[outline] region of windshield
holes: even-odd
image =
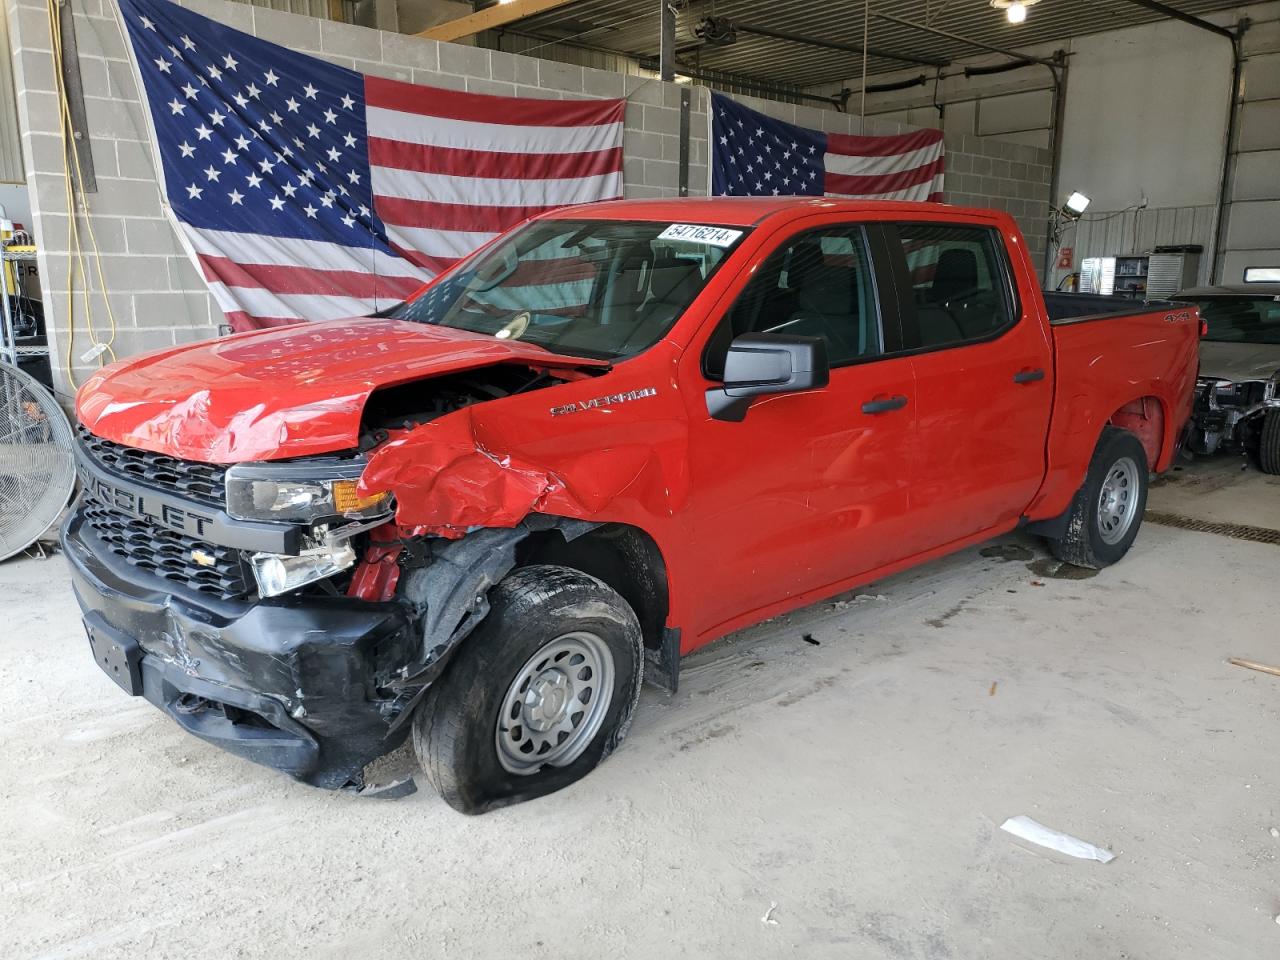
[[[1273,297],[1240,295],[1208,297],[1195,300],[1202,317],[1206,321],[1208,331],[1203,340],[1222,342],[1238,342],[1280,345],[1280,301]]]
[[[685,224],[556,219],[535,222],[474,259],[415,299],[401,304],[383,314],[394,318],[461,329],[532,343],[558,353],[614,360],[638,354],[661,339],[704,287],[708,279],[745,234],[744,229]]]

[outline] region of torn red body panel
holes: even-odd
[[[472,436],[469,408],[450,418],[426,424],[375,452],[361,479],[361,491],[393,491],[397,499],[397,521],[424,533],[458,539],[475,526],[513,527],[532,511],[543,512],[552,495],[565,491],[564,483],[553,472],[508,453],[499,455],[489,451]]]
[[[186,459],[217,463],[289,458],[357,447],[362,413],[370,394],[378,388],[500,363],[520,362],[536,368],[608,366],[601,361],[563,357],[533,345],[460,330],[387,319],[358,318],[257,331],[194,347],[186,346],[140,355],[102,369],[86,382],[77,398],[77,418],[95,435],[118,443]]]
[[[387,523],[370,531],[368,545],[347,589],[347,595],[369,601],[382,601],[390,599],[394,595],[400,576],[399,558],[404,549],[404,541],[401,531],[394,523]]]
[[[399,434],[373,452],[360,482],[363,495],[389,490],[397,500],[397,523],[420,532],[456,539],[475,527],[513,527],[534,512],[582,519],[637,520],[643,517],[668,515],[686,497],[685,413],[676,390],[639,385],[609,396],[634,396],[636,400],[609,406],[590,406],[592,398],[602,390],[596,379],[559,385],[551,399],[545,394],[501,400],[466,408]],[[547,433],[553,409],[571,408],[576,429],[569,433]],[[665,409],[666,415],[653,422],[656,411]]]

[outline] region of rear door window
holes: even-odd
[[[916,347],[933,348],[988,340],[1012,326],[1016,315],[1002,239],[998,231],[990,228],[936,224],[900,224],[896,225],[916,319]]]

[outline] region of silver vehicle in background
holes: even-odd
[[[1244,452],[1255,457],[1263,472],[1280,475],[1280,282],[1258,282],[1232,285],[1186,289],[1175,296],[1177,300],[1196,304],[1208,329],[1201,342],[1196,404],[1188,446],[1193,453],[1212,454],[1219,451]]]

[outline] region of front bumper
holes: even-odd
[[[61,540],[73,572],[73,585],[98,664],[128,692],[145,697],[191,733],[247,759],[278,769],[304,782],[331,789],[363,786],[363,766],[404,741],[409,725],[398,722],[412,695],[388,689],[398,670],[415,659],[420,644],[403,609],[397,603],[375,603],[342,597],[283,597],[268,601],[228,601],[202,594],[138,569],[110,552],[84,522],[79,504],[62,528]]]

